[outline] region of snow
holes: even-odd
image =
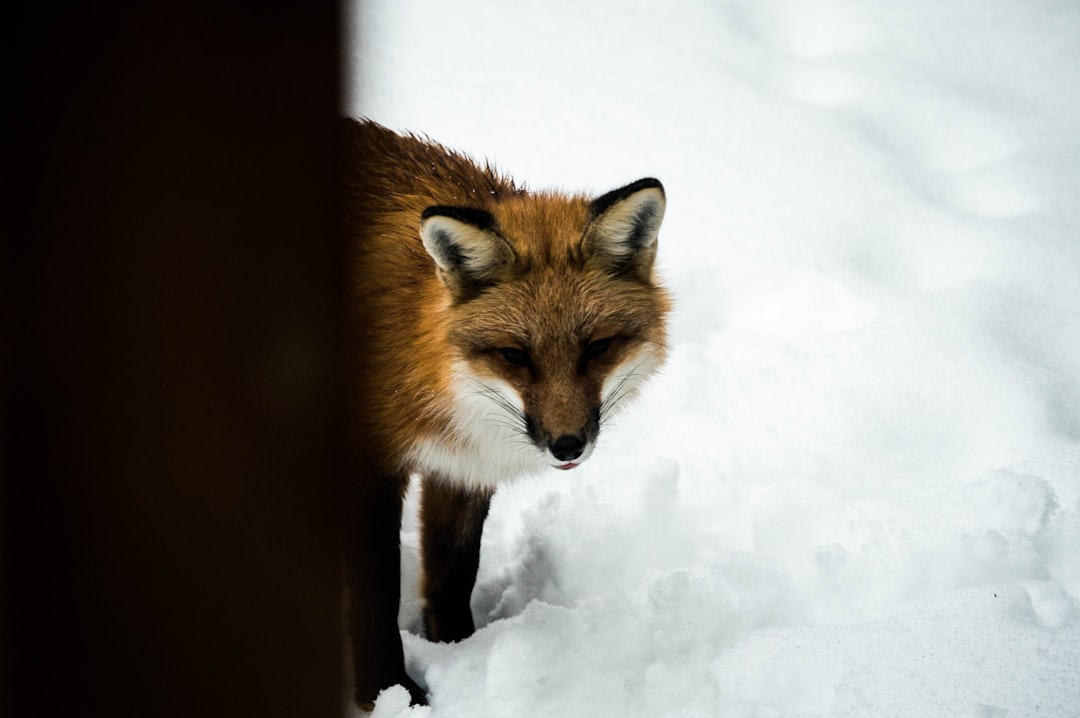
[[[1080,716],[1080,82],[1080,6],[1070,0],[962,0],[639,2],[368,0],[350,14],[346,112],[426,134],[501,167],[529,185],[601,192],[647,175],[663,180],[670,204],[660,238],[660,267],[676,297],[670,362],[606,434],[590,463],[500,488],[487,524],[473,608],[479,631],[458,645],[432,644],[420,637],[415,520],[405,520],[402,624],[409,670],[430,689],[431,707],[409,707],[402,689],[387,690],[377,703],[374,716],[758,716]]]

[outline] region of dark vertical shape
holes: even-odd
[[[11,716],[337,716],[341,715],[340,492],[343,477],[357,462],[346,448],[342,237],[339,229],[337,3],[235,5],[198,2],[140,3],[117,7],[24,2],[8,12],[13,58],[15,125],[7,135],[14,152],[15,228],[5,232],[2,347],[4,422],[2,517],[3,714]]]

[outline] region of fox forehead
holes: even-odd
[[[451,310],[450,339],[462,348],[477,351],[504,346],[543,347],[571,344],[613,336],[646,339],[657,330],[663,309],[655,290],[630,279],[615,278],[588,268],[571,269],[564,267],[535,267],[488,287],[483,293]]]
[[[583,234],[588,218],[588,203],[585,197],[538,193],[504,200],[493,207],[492,212],[501,233],[513,247],[517,269],[525,271],[534,266],[571,269],[580,267],[583,262],[582,245]]]

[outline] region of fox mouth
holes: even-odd
[[[588,442],[578,456],[553,456],[549,451],[547,458],[549,466],[558,470],[567,471],[576,468],[589,459],[595,447],[594,442]]]

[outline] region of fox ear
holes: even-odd
[[[583,246],[586,255],[599,262],[610,271],[617,274],[633,273],[648,280],[656,253],[658,232],[666,207],[665,193],[660,182],[652,178],[645,178],[605,194],[593,201],[589,207],[589,220],[585,230]]]
[[[494,217],[487,211],[472,208],[433,206],[424,210],[421,216],[420,235],[425,249],[435,261],[439,277],[450,290],[460,297],[466,296],[495,281],[500,268],[513,258],[513,252],[508,243],[496,230]]]

